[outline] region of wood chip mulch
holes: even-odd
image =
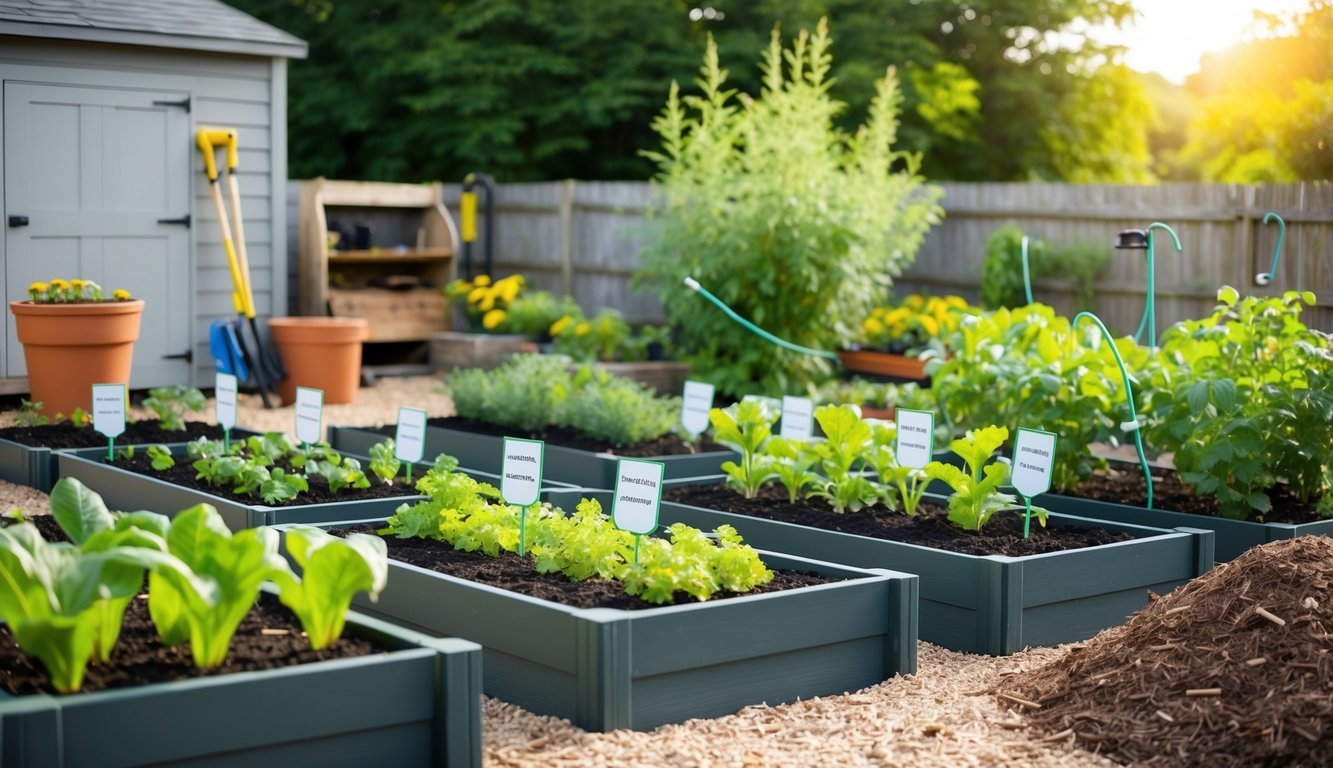
[[[1329,765],[1333,758],[1333,634],[1328,633],[1333,602],[1333,538],[1306,536],[1257,547],[1144,608],[1121,627],[1109,629],[1050,665],[996,687],[997,698],[1025,716],[1035,729],[1051,738],[1070,738],[1080,747],[1132,765],[1191,766]]]

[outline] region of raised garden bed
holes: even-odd
[[[688,447],[676,440],[660,443],[646,450],[620,449],[584,442],[572,447],[566,443],[576,440],[573,435],[554,432],[545,436],[544,477],[549,480],[589,488],[611,488],[614,484],[616,463],[623,455],[663,462],[665,466],[665,478],[671,479],[716,473],[723,462],[736,459],[737,454],[720,446],[707,446],[699,453],[688,453]],[[426,431],[425,456],[430,458],[442,453],[457,456],[463,466],[498,475],[502,464],[503,430],[456,418],[430,420]],[[336,450],[353,453],[364,453],[374,444],[392,434],[393,427],[363,427],[329,426],[329,441]],[[518,437],[535,437],[530,435],[511,435]]]
[[[1137,464],[1112,462],[1117,474],[1110,476],[1102,475],[1067,494],[1043,494],[1033,502],[1053,510],[1096,519],[1164,528],[1185,526],[1211,530],[1216,533],[1215,556],[1218,562],[1228,562],[1252,547],[1265,543],[1305,535],[1333,535],[1333,519],[1316,519],[1312,510],[1301,510],[1298,500],[1287,495],[1274,494],[1274,509],[1261,520],[1238,520],[1218,516],[1216,498],[1198,497],[1169,469],[1154,466],[1154,509],[1146,509],[1146,485]]]
[[[313,661],[292,666],[212,675],[60,696],[44,693],[16,695],[0,690],[0,765],[16,768],[38,768],[182,763],[236,766],[292,763],[475,766],[481,765],[481,648],[464,640],[432,638],[352,611],[347,618],[347,634],[367,649],[359,656]],[[219,719],[247,711],[244,722]],[[122,637],[133,636],[134,628],[128,626]],[[13,645],[6,632],[0,643]],[[267,618],[265,627],[281,621]]]
[[[391,550],[389,584],[375,604],[358,598],[354,605],[360,610],[431,633],[468,638],[484,646],[485,693],[541,714],[563,717],[588,730],[645,729],[694,718],[719,716],[759,702],[776,703],[855,690],[915,670],[917,578],[908,574],[857,569],[782,555],[763,555],[770,568],[814,571],[837,582],[694,603],[642,608],[576,608],[395,561]],[[572,508],[581,495],[578,491],[551,491],[551,502]],[[383,524],[379,519],[325,524],[324,528]]]
[[[998,655],[1012,653],[1030,645],[1051,645],[1084,639],[1121,621],[1148,602],[1148,591],[1162,594],[1211,569],[1214,555],[1214,532],[1197,528],[1163,529],[1052,513],[1048,525],[1086,529],[1100,527],[1113,534],[1126,534],[1132,538],[1088,547],[1017,556],[968,554],[693,506],[664,500],[661,510],[662,525],[680,522],[708,530],[724,523],[734,526],[752,547],[867,568],[891,568],[921,576],[920,638],[955,650]],[[715,477],[668,483],[677,487],[721,481]]]
[[[53,454],[61,450],[100,447],[105,449],[108,439],[90,427],[76,427],[66,421],[58,424],[0,429],[0,480],[33,487],[42,492],[49,492],[60,475]],[[219,427],[199,422],[186,422],[186,431],[170,431],[161,429],[158,420],[143,420],[126,424],[126,431],[116,439],[116,446],[151,444],[182,444],[198,438],[221,439],[224,431]],[[246,430],[233,430],[233,437],[242,438],[256,433]]]

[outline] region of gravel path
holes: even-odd
[[[1046,741],[1031,733],[1019,714],[987,693],[1007,676],[1023,673],[1064,657],[1067,648],[1037,649],[999,658],[957,653],[924,642],[919,645],[919,672],[856,692],[776,706],[754,706],[730,716],[661,727],[651,732],[588,733],[559,719],[536,715],[510,704],[487,698],[484,703],[484,762],[489,766],[559,768],[657,766],[878,766],[897,765],[948,768],[976,765],[1012,765],[1071,768],[1117,765],[1094,754],[1071,747],[1067,740]],[[399,405],[425,408],[431,416],[451,415],[452,405],[434,377],[381,378],[373,388],[363,389],[356,404],[325,406],[325,424],[365,425],[395,422]],[[257,396],[241,395],[239,427],[293,432],[293,408],[263,409]],[[0,481],[0,512],[17,506],[31,514],[48,511],[47,496],[31,489]],[[12,425],[15,412],[0,412],[0,426]],[[131,418],[148,416],[136,409]],[[211,421],[212,401],[205,412]]]

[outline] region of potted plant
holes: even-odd
[[[41,412],[50,419],[58,413],[71,414],[77,409],[91,411],[91,386],[96,383],[129,383],[134,343],[137,339],[144,302],[131,297],[127,291],[116,289],[108,299],[98,284],[85,279],[55,280],[30,284],[27,299],[9,302],[18,340],[22,343],[32,402],[41,402]]]
[[[851,406],[820,406],[815,415],[827,439],[806,444],[767,436],[776,416],[757,402],[747,401],[713,414],[718,440],[735,447],[743,458],[723,466],[725,476],[679,480],[662,505],[662,520],[704,527],[732,525],[754,545],[768,550],[862,567],[891,567],[921,576],[921,638],[966,653],[1010,654],[1026,646],[1072,642],[1118,623],[1147,600],[1148,589],[1160,594],[1210,569],[1213,556],[1213,532],[1196,529],[1170,530],[1049,513],[1047,528],[1034,526],[1031,539],[1024,537],[1021,515],[1012,513],[1013,499],[1001,490],[1008,468],[986,460],[1008,433],[1003,427],[977,431],[953,443],[967,471],[936,461],[919,471],[897,465],[892,424],[862,421]],[[927,485],[938,478],[955,485],[948,497],[927,495]],[[943,508],[931,515],[916,512],[923,501]],[[998,526],[1007,526],[1009,533],[991,533]],[[1013,554],[994,554],[1000,545]]]
[[[915,669],[915,577],[890,571],[869,571],[751,550],[728,528],[717,529],[715,540],[685,526],[671,526],[668,538],[643,538],[615,529],[601,512],[607,493],[551,491],[547,502],[525,512],[496,501],[497,492],[453,471],[457,461],[442,457],[430,474],[430,499],[402,509],[389,519],[330,524],[346,531],[368,525],[389,538],[389,583],[376,604],[357,599],[355,606],[389,620],[479,642],[485,649],[486,693],[540,713],[564,717],[586,730],[646,729],[695,717],[713,717],[764,701],[770,704],[857,689]],[[748,588],[774,578],[770,569],[783,570],[784,589],[726,597],[720,590]],[[499,571],[507,589],[450,572],[453,560],[472,570]],[[546,599],[526,594],[539,588],[574,596]],[[577,600],[616,607],[577,607],[554,600]]]
[[[507,330],[504,325],[511,320],[510,309],[520,309],[520,313],[512,317],[512,322],[535,320],[542,331],[555,319],[549,313],[541,312],[543,304],[524,302],[524,278],[517,274],[498,279],[482,274],[470,280],[456,278],[443,288],[444,295],[455,304],[467,320],[468,332],[449,331],[432,334],[430,354],[433,369],[448,371],[458,368],[492,368],[515,353],[536,350],[528,336],[529,330]],[[520,303],[528,309],[521,311]]]
[[[371,536],[340,540],[311,528],[287,533],[294,568],[276,554],[277,534],[264,528],[232,535],[205,505],[181,512],[173,521],[152,513],[111,514],[96,494],[66,478],[52,492],[52,513],[67,541],[46,541],[31,522],[0,528],[0,565],[8,576],[0,584],[0,617],[7,625],[0,642],[13,681],[25,667],[14,654],[32,654],[44,669],[38,694],[0,691],[0,753],[6,766],[138,764],[198,761],[240,765],[288,760],[294,749],[311,761],[345,760],[349,754],[370,754],[402,764],[480,765],[480,654],[477,646],[460,640],[427,638],[347,611],[353,591],[382,591],[386,574],[382,544]],[[244,619],[253,610],[261,617],[246,633],[256,663],[275,653],[306,662],[242,672],[229,651]],[[219,724],[216,713],[259,707],[262,717],[242,729]],[[90,661],[107,683],[104,689],[79,693]],[[133,683],[152,667],[169,670],[168,682]],[[137,635],[134,651],[116,649],[123,626]],[[338,640],[345,628],[358,638],[353,644]],[[212,674],[189,678],[195,668]],[[136,601],[146,577],[149,588]],[[312,652],[293,652],[303,644]]]
[[[862,322],[858,339],[837,354],[844,371],[898,381],[930,383],[925,369],[926,359],[921,356],[932,343],[941,340],[954,331],[965,317],[974,316],[979,312],[959,296],[926,296],[911,293],[898,303],[874,307]],[[935,354],[945,354],[945,349],[939,341],[935,346]]]
[[[561,355],[518,355],[492,370],[472,369],[455,371],[445,378],[458,416],[429,419],[425,444],[427,455],[456,454],[467,468],[493,473],[501,472],[501,441],[506,434],[545,440],[545,475],[552,480],[587,487],[611,487],[617,457],[630,456],[663,461],[667,478],[713,473],[732,453],[717,446],[686,441],[680,433],[680,398],[656,396],[637,383],[586,366],[571,375],[569,359]],[[393,430],[393,426],[365,427],[332,426],[329,441],[340,450],[363,452]]]

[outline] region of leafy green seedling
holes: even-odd
[[[827,439],[813,446],[827,479],[817,484],[810,496],[827,499],[835,513],[854,512],[872,505],[882,497],[882,493],[870,479],[856,471],[862,456],[870,449],[872,434],[870,426],[860,418],[859,410],[856,406],[827,404],[815,408],[814,416]]]
[[[386,484],[392,484],[400,469],[402,464],[395,454],[395,444],[392,437],[371,446],[369,453],[370,457],[370,470]]]
[[[275,573],[280,600],[296,614],[305,630],[313,650],[325,648],[341,637],[347,612],[356,593],[366,591],[374,601],[386,585],[388,573],[387,548],[382,538],[363,534],[351,534],[346,538],[337,538],[315,527],[297,526],[286,531],[286,549],[302,572],[299,578],[288,570]]]
[[[1016,506],[1015,495],[1000,492],[998,488],[1008,480],[1009,466],[999,461],[986,462],[1008,439],[1009,429],[999,426],[990,426],[981,429],[968,431],[963,438],[955,439],[951,444],[951,449],[962,458],[967,468],[967,473],[954,466],[933,461],[924,468],[928,476],[946,482],[953,490],[948,502],[948,519],[965,530],[979,531],[996,512]],[[1046,523],[1047,510],[1035,506],[1031,509],[1043,527]]]
[[[146,448],[146,452],[150,461],[152,468],[159,471],[164,471],[175,466],[175,460],[170,449],[165,446],[159,445],[151,445]]]
[[[709,420],[714,430],[713,437],[714,441],[736,450],[741,456],[740,465],[730,461],[722,463],[721,468],[728,476],[727,483],[742,493],[745,498],[755,498],[764,483],[774,475],[769,459],[760,453],[760,448],[770,436],[779,414],[760,399],[747,398],[724,409],[710,409]]]
[[[764,452],[771,461],[770,465],[774,476],[788,492],[789,502],[795,504],[804,490],[822,479],[812,468],[818,457],[806,441],[775,436],[770,438],[763,448]]]
[[[174,386],[150,389],[148,398],[143,401],[143,405],[151,409],[158,418],[163,430],[172,431],[182,431],[186,429],[184,417],[186,412],[203,411],[207,402],[205,396],[199,389],[182,385],[172,385]]]

